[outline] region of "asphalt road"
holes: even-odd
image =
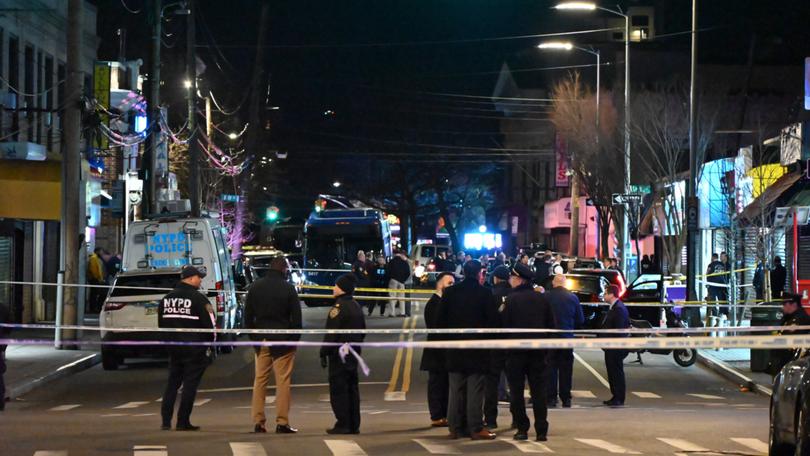
[[[165,361],[136,361],[116,372],[106,372],[97,366],[33,392],[10,404],[0,416],[0,456],[128,455],[147,456],[178,455],[217,455],[258,456],[279,454],[360,456],[367,455],[492,454],[553,453],[564,455],[640,454],[758,455],[767,453],[768,399],[741,391],[714,374],[698,366],[680,368],[667,356],[645,355],[643,365],[627,363],[628,391],[627,407],[616,409],[603,408],[601,401],[609,397],[601,351],[579,351],[574,374],[574,408],[550,410],[549,442],[513,442],[508,406],[501,404],[497,441],[485,442],[446,439],[447,429],[430,429],[426,403],[426,374],[418,370],[420,350],[364,350],[364,356],[371,368],[371,376],[361,379],[362,423],[360,436],[328,436],[324,431],[334,423],[329,404],[326,372],[320,368],[315,347],[298,351],[295,368],[291,424],[301,430],[297,435],[253,434],[249,407],[253,374],[252,350],[244,349],[219,357],[204,377],[191,420],[203,429],[195,434],[160,430],[159,401],[166,379]],[[417,313],[416,321],[374,316],[368,320],[369,327],[391,328],[423,324]],[[304,309],[306,327],[322,327],[328,309]],[[272,389],[268,390],[268,418],[274,418]],[[373,336],[370,340],[388,340],[383,336]]]

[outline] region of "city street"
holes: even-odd
[[[628,398],[626,408],[609,409],[600,404],[609,395],[601,351],[579,351],[574,373],[574,408],[551,410],[549,441],[543,444],[533,441],[513,442],[507,403],[500,406],[498,440],[490,442],[447,439],[447,429],[430,429],[426,403],[426,374],[418,370],[421,351],[368,349],[363,353],[371,368],[370,377],[361,379],[362,423],[360,436],[328,436],[324,431],[334,423],[327,396],[326,372],[320,368],[315,348],[300,349],[296,358],[291,425],[300,429],[299,435],[253,434],[249,408],[253,373],[252,350],[244,347],[229,355],[220,356],[204,377],[191,420],[203,429],[195,434],[160,430],[159,401],[166,377],[165,362],[138,360],[115,372],[103,371],[100,365],[44,387],[10,403],[0,418],[0,452],[3,456],[108,455],[224,455],[253,456],[279,454],[324,455],[496,454],[549,453],[568,455],[615,454],[715,454],[750,455],[767,453],[768,401],[764,396],[744,392],[699,365],[681,369],[669,356],[644,355],[644,365],[626,363]],[[321,328],[329,308],[304,309],[305,328]],[[402,328],[413,321],[375,316],[366,320],[370,328]],[[268,391],[269,418],[273,418],[273,390]],[[421,315],[416,311],[416,327],[423,326]],[[368,340],[384,340],[381,335]]]

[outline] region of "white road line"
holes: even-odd
[[[34,453],[34,456],[68,456],[68,452],[63,450],[55,451],[39,450]]]
[[[591,446],[616,454],[641,454],[640,452],[634,451],[601,439],[584,439],[576,438],[575,440],[585,444]]]
[[[233,456],[267,456],[265,451],[261,444],[254,442],[230,442],[230,446],[232,451]]]
[[[102,418],[115,417],[120,417],[129,416],[129,414],[115,413],[111,414],[107,414],[101,415]]]
[[[600,383],[604,386],[609,389],[610,387],[609,382],[595,369],[586,362],[585,363],[584,359],[575,352],[574,355],[575,359],[579,362],[589,371],[595,376]]]
[[[157,416],[157,413],[143,413],[141,414],[134,414],[131,416],[136,417],[142,417]]]
[[[699,394],[689,393],[686,395],[691,396],[697,398],[709,400],[725,400],[725,398],[720,396],[704,394]]]
[[[64,404],[66,405],[62,405],[51,408],[49,411],[59,412],[62,411],[67,411],[72,410],[76,408],[81,407],[81,404]]]
[[[131,409],[140,407],[140,406],[148,404],[148,402],[140,401],[132,401],[134,402],[130,402],[114,407],[114,409]]]
[[[459,450],[448,444],[426,439],[413,439],[414,442],[420,445],[431,454],[463,454]]]
[[[367,453],[355,442],[351,440],[324,440],[325,443],[334,456],[367,456]]]
[[[660,399],[661,397],[660,395],[650,392],[632,392],[632,394],[640,398],[645,399]]]
[[[199,389],[197,393],[209,393],[232,392],[250,391],[254,390],[252,386],[248,386],[244,387],[215,388],[211,389]],[[329,383],[312,383],[310,384],[294,384],[290,386],[293,388],[322,387],[328,387]],[[359,385],[387,385],[389,382],[376,381],[374,382],[359,382]],[[275,389],[275,385],[269,385],[267,389]]]
[[[688,441],[682,439],[662,438],[658,437],[660,438],[656,439],[679,450],[687,452],[709,452],[710,450],[700,446]]]
[[[734,442],[751,449],[755,451],[760,452],[764,454],[768,454],[768,444],[758,439],[750,438],[731,438],[730,440],[734,441]]]
[[[320,394],[318,397],[318,401],[321,402],[329,402],[330,400],[330,395],[328,394]]]
[[[571,394],[573,398],[596,398],[596,396],[593,392],[589,391],[579,390],[573,390],[572,389]]]
[[[197,399],[194,403],[193,405],[198,407],[206,404],[212,400],[210,398],[206,398],[204,399]]]
[[[390,392],[385,392],[384,395],[384,400],[387,401],[406,401],[406,393],[402,391],[394,391]]]
[[[499,440],[514,445],[521,453],[553,453],[553,450],[542,444],[543,443],[528,441],[516,441],[510,438],[499,439]]]
[[[388,410],[375,410],[373,411],[368,411],[367,413],[370,415],[375,415],[384,414],[390,411]]]
[[[137,445],[133,447],[133,456],[168,456],[167,446],[153,445]]]
[[[275,402],[276,398],[277,397],[273,395],[269,395],[265,397],[265,404],[268,405],[272,404]]]

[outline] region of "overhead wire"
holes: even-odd
[[[142,11],[140,9],[136,10],[131,9],[127,4],[125,0],[121,0],[121,3],[125,10],[132,14],[138,14]]]

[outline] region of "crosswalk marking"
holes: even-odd
[[[264,449],[259,443],[253,442],[230,442],[230,446],[232,451],[233,456],[267,456],[267,455]]]
[[[768,453],[768,444],[758,439],[752,438],[731,438],[732,441],[746,447],[758,452],[764,453]]]
[[[134,414],[131,416],[136,417],[142,417],[157,416],[157,413],[142,413],[140,414]]]
[[[584,360],[581,356],[574,352],[575,359],[581,364],[590,372],[594,375],[594,376],[601,384],[607,388],[611,388],[609,382],[594,368]]]
[[[133,447],[133,456],[168,456],[167,446],[155,445],[137,445]]]
[[[537,442],[527,441],[517,441],[513,439],[508,439],[499,439],[502,441],[511,444],[517,448],[520,452],[525,453],[553,453],[553,451],[545,445],[541,443]]]
[[[688,393],[687,395],[701,399],[712,400],[725,400],[725,398],[720,396],[704,394],[700,394]]]
[[[632,392],[632,394],[640,398],[645,399],[660,399],[661,397],[660,395],[650,392]]]
[[[585,444],[591,446],[616,454],[641,454],[640,452],[634,451],[601,439],[586,439],[576,438],[575,440]]]
[[[137,408],[144,405],[148,404],[148,402],[140,401],[134,401],[132,402],[128,402],[124,404],[114,407],[114,409],[128,409]]]
[[[204,399],[199,399],[195,401],[193,405],[196,407],[198,407],[206,404],[212,400],[210,398],[206,398]]]
[[[50,411],[67,411],[72,410],[76,408],[81,407],[81,404],[64,404],[66,405],[62,405],[51,408]]]
[[[328,394],[319,394],[318,397],[318,401],[321,402],[329,402],[330,400],[330,395]]]
[[[577,390],[573,390],[572,389],[571,394],[573,398],[596,398],[596,396],[593,392],[589,391]]]
[[[113,413],[111,414],[107,414],[101,415],[102,418],[115,417],[121,417],[128,416],[128,414],[117,413]]]
[[[275,402],[276,398],[277,397],[273,395],[269,395],[265,397],[265,404],[268,405],[272,404]]]
[[[367,456],[367,453],[355,442],[351,440],[324,440],[325,443],[334,456]]]
[[[385,392],[384,395],[384,400],[387,401],[405,401],[406,399],[406,393],[402,391],[393,391],[391,392]]]
[[[68,456],[68,452],[66,451],[55,451],[39,450],[34,453],[34,456]]]
[[[697,453],[710,451],[710,450],[700,446],[688,441],[682,439],[662,438],[659,437],[658,440],[671,446],[679,450],[689,452],[697,452]]]
[[[451,445],[445,443],[441,443],[434,441],[426,439],[413,439],[413,441],[420,445],[431,454],[463,454],[459,450],[455,448]]]

